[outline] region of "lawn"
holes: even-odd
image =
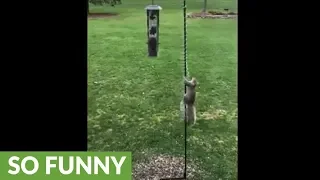
[[[184,87],[182,83],[183,69],[183,37],[182,1],[164,0],[154,1],[163,7],[160,16],[160,56],[156,58],[147,58],[146,15],[144,7],[152,1],[144,0],[123,0],[123,4],[115,7],[105,7],[90,6],[90,12],[118,12],[119,16],[101,19],[88,19],[88,147],[90,151],[132,151],[134,164],[147,157],[143,154],[165,154],[175,156],[184,156],[184,124],[179,118],[179,105],[184,92]],[[188,63],[190,75],[196,77],[199,82],[197,89],[197,123],[192,127],[188,128],[188,161],[195,161],[203,172],[196,179],[202,180],[235,180],[237,176],[237,38],[237,21],[230,19],[188,19]],[[208,9],[218,9],[228,8],[236,11],[236,0],[208,0]],[[188,12],[200,11],[202,6],[201,0],[188,1]]]

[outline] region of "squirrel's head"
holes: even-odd
[[[197,82],[196,78],[192,77],[191,82],[195,88],[196,85],[197,87]]]

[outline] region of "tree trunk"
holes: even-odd
[[[204,4],[202,12],[205,13],[207,10],[207,0],[204,0]]]
[[[91,14],[90,13],[90,4],[88,0],[88,2],[87,15]]]

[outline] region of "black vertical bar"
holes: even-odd
[[[148,10],[146,11],[147,15],[147,37],[149,40],[149,17],[150,19],[149,14],[150,14],[149,11],[151,10]]]
[[[87,97],[88,99],[87,90],[88,85],[87,76],[88,65],[87,58],[87,49],[88,45],[87,40],[87,27],[88,18],[87,14],[88,2],[79,0],[76,4],[71,1],[65,1],[63,6],[53,3],[44,10],[38,9],[24,1],[20,4],[19,11],[25,13],[30,10],[42,13],[46,12],[51,13],[56,12],[58,7],[61,13],[56,13],[55,17],[46,17],[49,21],[44,21],[40,24],[33,22],[29,22],[30,28],[25,31],[18,34],[13,31],[5,31],[15,40],[19,40],[19,44],[24,48],[19,49],[21,53],[15,53],[15,62],[10,61],[2,62],[2,66],[14,67],[14,74],[24,78],[19,78],[19,83],[12,81],[8,78],[3,78],[2,83],[8,85],[4,88],[0,88],[6,96],[2,96],[1,101],[4,106],[1,109],[0,142],[1,140],[0,151],[87,151]],[[36,53],[32,53],[35,49],[49,55],[54,59],[61,59],[61,56],[66,57],[69,61],[64,61],[62,66],[61,61],[48,61],[45,67],[41,66],[43,63],[43,56]],[[41,38],[34,29],[40,29],[46,34],[51,34],[47,38]],[[75,15],[73,22],[63,16],[69,12]],[[52,43],[60,43],[58,48],[47,48]],[[6,46],[4,51],[14,51],[14,46]],[[23,57],[32,56],[32,61],[25,61]],[[62,32],[60,22],[64,22],[66,28]],[[14,28],[20,27],[15,24],[9,25]],[[59,16],[59,23],[54,19]],[[8,43],[4,38],[1,42]],[[28,86],[20,86],[23,84],[28,84]],[[23,93],[19,90],[23,88]],[[0,179],[4,179],[0,174]],[[15,104],[17,101],[19,105]]]

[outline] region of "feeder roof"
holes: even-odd
[[[145,9],[148,10],[161,10],[162,8],[158,5],[148,5],[148,7],[147,5]]]

